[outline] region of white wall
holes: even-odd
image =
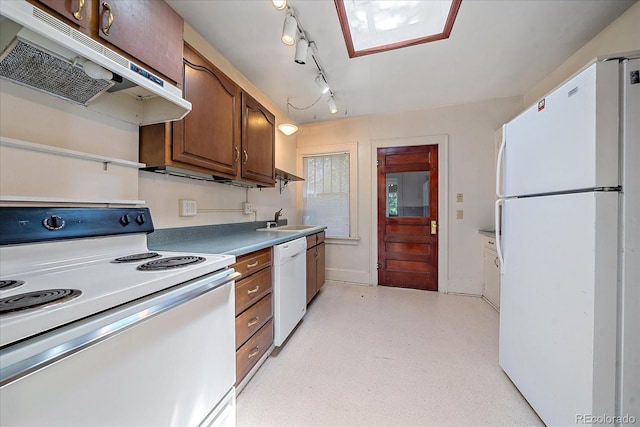
[[[298,147],[320,145],[358,143],[358,223],[360,240],[355,244],[341,244],[337,242],[327,242],[327,277],[336,280],[372,284],[376,283],[377,273],[372,269],[377,251],[376,236],[371,231],[374,212],[371,211],[373,193],[372,172],[372,144],[377,144],[381,140],[427,137],[438,135],[448,135],[448,177],[439,177],[448,180],[449,217],[441,217],[439,221],[447,221],[448,235],[439,237],[447,240],[447,253],[441,255],[448,258],[448,271],[441,272],[446,278],[444,291],[475,294],[481,294],[481,256],[478,229],[493,228],[494,175],[494,132],[500,125],[514,116],[522,109],[521,97],[485,101],[480,103],[377,116],[354,118],[301,126],[298,136]],[[455,209],[464,209],[464,220],[455,220]],[[454,203],[456,193],[464,193],[464,203]]]
[[[640,2],[637,2],[590,41],[570,57],[566,61],[543,80],[534,86],[524,94],[524,105],[528,106],[534,104],[547,93],[577,72],[593,58],[603,55],[608,55],[636,51],[640,51]]]

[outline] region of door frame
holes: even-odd
[[[448,209],[448,134],[414,137],[371,140],[371,181],[372,185],[371,194],[371,212],[377,212],[377,169],[376,165],[378,148],[426,145],[438,145],[438,151],[438,235],[438,292],[446,293],[448,289],[448,259],[446,255],[448,251]],[[370,285],[377,285],[378,274],[377,269],[378,250],[377,233],[378,220],[377,215],[372,214],[371,223],[371,233],[372,237],[370,251],[371,256],[370,273]]]

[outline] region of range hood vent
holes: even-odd
[[[36,89],[49,94],[78,103],[85,106],[96,97],[114,85],[113,81],[101,79],[93,79],[86,74],[81,67],[68,62],[19,39],[15,39],[0,58],[0,76],[19,84]]]
[[[91,109],[122,120],[140,125],[159,123],[182,119],[191,109],[191,104],[182,98],[181,90],[138,65],[25,1],[0,2],[0,21],[2,27],[0,33],[0,77],[25,86],[86,106]]]

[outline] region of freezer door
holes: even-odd
[[[504,203],[503,220],[503,254],[504,258],[501,292],[499,364],[541,418],[548,425],[574,425],[578,414],[615,415],[617,262],[618,250],[618,192],[594,192],[506,200]]]
[[[618,62],[613,61],[595,63],[571,79],[510,122],[505,126],[504,169],[504,192],[506,197],[557,192],[600,187],[615,187],[619,185],[618,166],[618,110]]]

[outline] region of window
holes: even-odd
[[[326,233],[328,237],[347,238],[356,236],[356,224],[355,171],[357,158],[356,144],[349,145],[308,148],[299,150],[299,160],[304,180],[301,200],[302,220],[303,224],[318,225],[327,225]]]

